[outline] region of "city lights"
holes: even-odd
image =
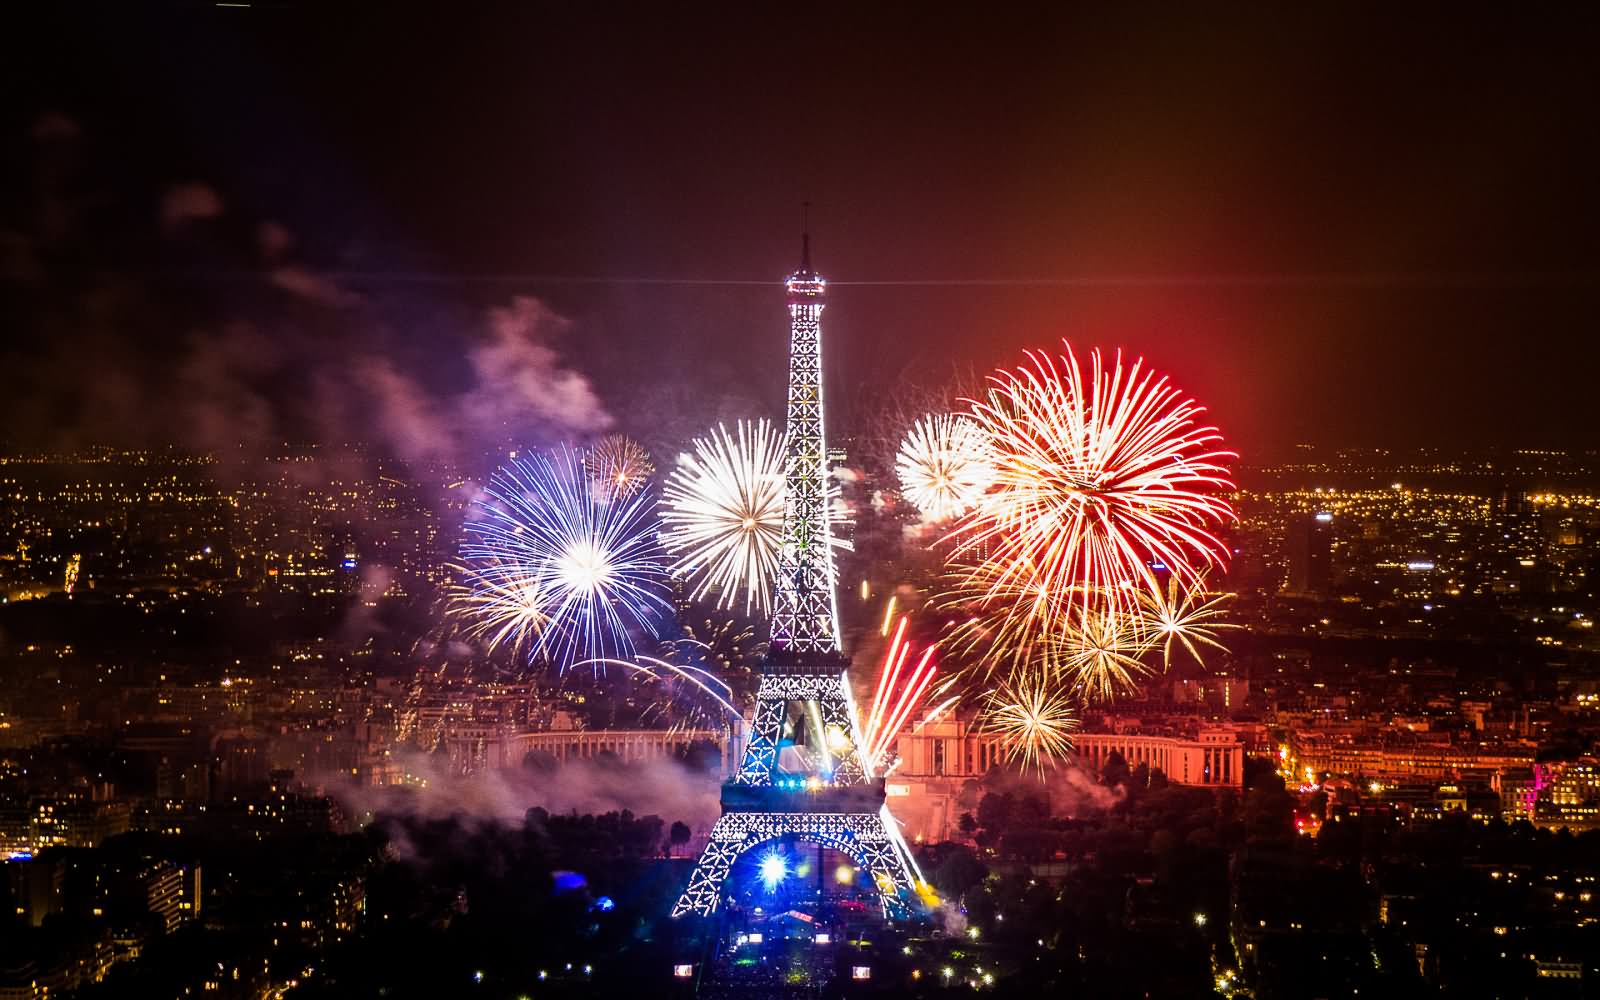
[[[437,5],[431,10],[215,0],[161,5],[24,4],[0,129],[0,1000],[160,996],[723,1000],[1030,997],[1578,997],[1600,991],[1600,182],[1600,12],[1588,5],[1195,6],[1008,9],[675,4],[640,17],[594,4]]]

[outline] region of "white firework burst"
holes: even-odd
[[[930,521],[947,521],[972,509],[994,479],[994,467],[990,445],[980,428],[969,418],[948,414],[936,414],[919,419],[911,428],[902,444],[896,459],[896,471],[905,497]]]
[[[785,440],[768,421],[738,422],[733,433],[722,425],[692,443],[693,452],[682,456],[664,487],[663,544],[677,560],[670,570],[696,582],[692,597],[699,599],[715,587],[720,590],[718,606],[732,606],[742,592],[747,613],[754,606],[767,613],[783,525]]]

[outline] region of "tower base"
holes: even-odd
[[[906,917],[918,890],[913,865],[903,838],[892,828],[893,820],[885,807],[876,812],[728,811],[715,823],[708,843],[671,915],[675,917],[687,914],[712,915],[720,908],[728,875],[738,858],[763,844],[786,837],[801,838],[844,853],[874,880],[885,917]]]

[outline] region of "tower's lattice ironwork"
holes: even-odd
[[[872,879],[887,914],[903,913],[918,888],[909,849],[884,805],[884,783],[867,772],[860,751],[860,731],[838,633],[836,589],[828,507],[830,496],[824,417],[821,325],[826,281],[811,269],[808,236],[803,245],[801,268],[786,281],[791,336],[787,410],[786,499],[769,652],[761,668],[756,706],[741,763],[722,791],[723,812],[673,914],[714,914],[722,903],[727,877],[738,858],[761,844],[790,838],[810,841],[844,852]],[[797,728],[811,734],[809,744],[793,756],[800,762],[800,773],[785,767],[782,757]]]
[[[785,507],[771,635],[772,645],[791,653],[839,653],[830,523],[827,457],[825,445],[823,368],[820,318],[824,305],[825,281],[810,268],[809,253],[804,253],[801,267],[786,283],[791,326],[786,428]]]

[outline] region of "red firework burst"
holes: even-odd
[[[1120,351],[1109,365],[1094,350],[1086,372],[1069,345],[1060,357],[1029,351],[1029,365],[992,375],[986,397],[970,402],[969,415],[993,443],[994,483],[952,533],[958,555],[982,564],[982,593],[990,602],[1020,593],[1042,595],[1064,612],[1069,604],[1112,614],[1136,609],[1141,593],[1160,594],[1158,566],[1190,586],[1210,567],[1223,565],[1229,552],[1213,530],[1236,516],[1221,492],[1233,488],[1225,462],[1236,455],[1220,449],[1221,433],[1199,421],[1204,409],[1146,366],[1142,359],[1125,366]]]

